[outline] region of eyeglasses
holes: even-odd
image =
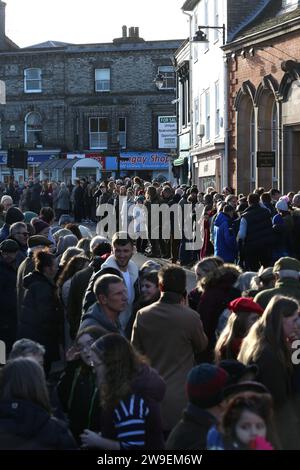
[[[16,232],[15,235],[18,235],[29,236],[29,232]]]

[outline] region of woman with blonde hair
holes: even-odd
[[[229,308],[230,314],[226,324],[217,341],[215,349],[215,358],[216,362],[227,359],[237,359],[243,339],[247,334],[252,325],[257,321],[259,317],[263,312],[263,308],[250,298],[240,297],[229,303]]]
[[[248,334],[243,341],[238,359],[240,361],[246,365],[253,363],[258,365],[259,369],[258,381],[264,384],[270,392],[273,398],[277,428],[280,434],[280,439],[284,449],[300,449],[300,444],[297,414],[293,404],[292,381],[293,367],[291,359],[292,352],[290,344],[295,338],[298,332],[299,316],[299,303],[294,299],[282,296],[275,296],[268,304],[262,316],[251,328]]]

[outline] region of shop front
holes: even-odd
[[[117,157],[106,156],[105,159],[104,175],[116,177],[119,170],[120,170],[120,177],[130,176],[128,177],[137,176],[147,181],[151,181],[154,179],[165,178],[167,181],[170,177],[169,172],[169,154],[162,152],[121,152],[120,154],[119,169],[118,166],[118,162]]]
[[[56,158],[60,151],[58,148],[53,150],[36,150],[28,151],[27,166],[27,170],[20,169],[16,168],[12,169],[7,167],[7,151],[0,151],[0,181],[7,183],[13,171],[14,178],[19,184],[23,184],[24,179],[39,177],[40,173],[40,166],[44,163],[50,161],[54,158]]]

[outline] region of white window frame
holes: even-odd
[[[204,0],[204,25],[209,25],[209,11],[208,0]],[[205,28],[204,31],[206,35],[207,40],[208,41],[204,43],[204,48],[205,46],[204,52],[208,51],[209,49],[210,34],[210,30],[207,28]]]
[[[30,112],[25,116],[24,123],[24,140],[25,144],[32,144],[34,148],[37,145],[42,145],[43,128],[42,123],[42,118],[39,112],[33,111],[34,112]],[[36,128],[29,129],[29,123],[28,125],[29,118],[33,115],[38,117],[38,124],[36,124]],[[40,138],[36,140],[36,133],[38,133]],[[32,139],[29,137],[33,136]]]
[[[211,127],[211,123],[210,96],[210,91],[208,88],[205,92],[205,136],[206,142],[209,142],[211,138],[211,130],[210,125]]]
[[[89,143],[90,147],[88,147],[92,150],[97,149],[107,149],[108,147],[108,118],[106,117],[90,117],[89,120]],[[98,130],[96,131],[91,131],[91,126],[92,120],[96,120],[98,121],[97,126]],[[101,131],[101,120],[106,121],[107,125],[107,131]]]
[[[219,81],[216,81],[215,84],[215,136],[218,137],[220,136],[220,86]]]
[[[120,146],[122,149],[126,149],[127,143],[127,118],[122,116],[121,115],[118,119],[118,130],[119,142]],[[124,119],[125,123],[125,131],[121,131],[120,128],[120,120],[123,119]]]
[[[173,66],[159,66],[158,69],[158,74],[162,74],[164,78],[162,88],[159,90],[173,90],[176,88],[176,84],[175,71]],[[170,84],[170,80],[172,85],[174,86],[169,86]]]
[[[220,19],[218,5],[218,0],[214,0],[214,26],[219,26]],[[218,42],[219,40],[219,31],[220,30],[216,29],[214,31],[214,42]]]
[[[24,69],[24,92],[27,93],[41,93],[42,91],[42,72],[40,68],[26,68],[28,69]],[[30,77],[30,74],[34,75],[34,71],[36,73],[36,77]],[[33,86],[35,85],[35,87],[30,89],[29,85],[30,83],[32,87]]]
[[[112,91],[111,90],[111,76],[110,69],[108,68],[98,68],[100,69],[95,69],[95,91],[100,93],[104,93]]]

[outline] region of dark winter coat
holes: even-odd
[[[0,340],[4,341],[8,352],[16,338],[17,328],[17,306],[16,283],[17,274],[15,267],[6,263],[0,255],[0,299],[1,304],[0,323]]]
[[[0,450],[69,450],[77,448],[76,442],[67,427],[65,423],[53,417],[43,408],[29,401],[18,400],[4,401],[0,402]]]
[[[247,223],[247,233],[245,241],[247,251],[254,251],[258,249],[262,249],[267,246],[269,247],[274,243],[272,226],[271,215],[268,209],[263,208],[259,205],[254,205],[248,207],[242,215],[242,218],[245,218]]]
[[[17,300],[18,312],[18,316],[20,316],[21,311],[21,307],[23,302],[25,290],[23,285],[25,276],[34,271],[34,262],[32,256],[29,256],[22,262],[18,268],[17,275]]]
[[[46,276],[36,271],[34,271],[24,278],[24,286],[26,290],[19,320],[18,334],[18,338],[28,338],[38,342],[45,346],[46,350],[45,359],[51,361],[59,360],[59,345],[62,340],[62,334],[63,316],[56,293],[56,287]]]
[[[205,450],[206,446],[207,434],[211,426],[216,423],[215,417],[207,411],[191,403],[190,402],[184,411],[181,419],[173,429],[170,434],[166,443],[166,450]]]
[[[237,269],[233,267],[226,267],[222,266],[206,277],[206,283],[198,305],[197,310],[200,315],[203,325],[204,331],[208,338],[208,347],[203,356],[201,356],[202,361],[209,362],[213,361],[213,352],[216,341],[216,336],[215,332],[217,327],[219,318],[224,309],[228,307],[228,303],[241,295],[240,291],[233,286],[237,279],[239,274]]]
[[[61,376],[57,386],[58,395],[64,410],[68,417],[70,429],[78,443],[81,443],[80,436],[84,429],[89,429],[99,433],[100,429],[100,414],[99,393],[95,381],[95,374],[92,368],[87,366],[80,361],[74,361],[68,364]]]

